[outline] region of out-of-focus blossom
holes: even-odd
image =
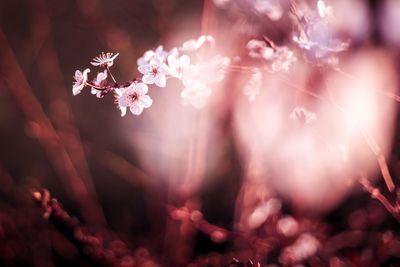
[[[106,83],[107,74],[107,70],[102,71],[104,72],[99,72],[96,77],[97,78],[93,81],[93,85],[97,86],[98,87],[104,87],[104,86]],[[91,88],[91,93],[97,97],[100,98],[102,97],[102,93],[101,95],[102,90],[97,90],[96,88],[92,87]]]
[[[335,30],[332,23],[333,17],[333,10],[331,6],[328,6],[321,0],[317,2],[317,13],[313,9],[309,9],[301,10],[303,9],[292,8],[292,12],[296,20],[298,30],[297,34],[293,37],[293,41],[298,44],[300,48],[312,51],[316,58],[321,58],[329,56],[335,53],[341,52],[347,49],[349,45],[349,42],[345,42],[337,39],[335,35]]]
[[[217,55],[210,59],[205,60],[196,64],[192,64],[185,68],[182,74],[181,78],[184,84],[188,85],[189,84],[199,82],[206,85],[222,81],[225,76],[226,69],[230,62],[229,58],[224,57]]]
[[[297,221],[291,216],[284,216],[278,220],[276,227],[277,227],[277,232],[283,235],[288,237],[293,236],[298,233],[299,227],[299,225]]]
[[[175,51],[169,55],[167,61],[168,61],[169,73],[170,75],[179,79],[181,79],[183,75],[185,70],[189,67],[190,63],[190,57],[186,55],[179,56],[179,54],[177,50],[173,50]]]
[[[315,113],[307,111],[304,107],[296,107],[292,112],[289,117],[290,119],[295,120],[296,120],[302,123],[309,124],[317,120],[317,117]]]
[[[149,84],[155,84],[160,87],[165,87],[166,85],[166,76],[168,73],[168,68],[165,63],[161,61],[159,57],[154,57],[150,60],[149,64],[143,65],[139,65],[138,70],[143,74],[143,78],[142,79],[144,83]]]
[[[250,40],[247,45],[247,49],[249,50],[249,55],[250,57],[262,59],[271,62],[271,67],[272,71],[276,72],[283,71],[288,71],[291,64],[297,60],[293,52],[288,47],[284,46],[277,46],[271,41],[267,38],[264,40]]]
[[[74,77],[75,81],[73,85],[72,91],[74,96],[80,93],[83,89],[86,84],[87,80],[87,74],[91,71],[88,68],[84,70],[83,73],[79,70],[76,70]]]
[[[282,16],[284,11],[282,6],[279,0],[256,0],[253,2],[253,6],[256,11],[262,14],[264,14],[268,16],[271,20],[275,21],[279,20]]]
[[[253,73],[249,80],[245,86],[243,91],[244,95],[248,96],[250,102],[253,102],[258,94],[259,94],[261,87],[262,78],[262,74],[260,70],[256,68],[254,74]]]
[[[282,264],[289,265],[299,263],[314,255],[318,250],[320,246],[320,242],[312,235],[308,233],[305,233],[300,236],[293,244],[283,249],[279,259]]]
[[[125,116],[128,107],[132,113],[132,114],[136,115],[140,115],[143,111],[144,108],[149,108],[152,104],[152,99],[147,94],[148,90],[148,86],[143,83],[132,83],[129,87],[116,89],[116,97],[118,105],[121,111],[121,116]]]
[[[186,85],[185,89],[181,92],[182,101],[184,105],[190,105],[194,107],[199,109],[205,106],[206,102],[206,99],[210,96],[211,92],[211,89],[199,81],[195,81],[190,84],[186,84]]]
[[[318,12],[318,13],[321,18],[330,17],[328,16],[333,16],[333,8],[325,3],[323,0],[318,0],[317,4]]]
[[[249,227],[252,229],[258,228],[260,226],[271,216],[278,213],[281,209],[282,203],[279,199],[273,198],[272,198],[265,202],[261,202],[254,210],[250,215],[247,222]]]
[[[159,45],[155,50],[149,50],[145,52],[143,56],[138,59],[137,62],[138,66],[141,66],[148,65],[152,59],[155,59],[161,62],[164,62],[166,59],[169,53],[168,52],[164,50],[163,46]]]
[[[182,45],[179,49],[182,51],[195,51],[202,47],[205,43],[209,43],[210,45],[214,45],[215,41],[213,36],[209,35],[202,35],[196,40],[197,39],[192,39],[185,42]]]
[[[276,47],[271,67],[273,71],[277,72],[282,71],[288,71],[291,64],[297,60],[292,51],[288,48],[284,46],[280,47]]]
[[[271,47],[266,45],[265,41],[261,40],[250,40],[247,44],[246,48],[249,50],[249,56],[253,58],[258,58],[268,60],[272,59],[274,53],[274,49]]]
[[[109,52],[105,53],[103,52],[97,57],[95,57],[91,63],[93,66],[110,67],[113,65],[114,61],[114,59],[120,54],[118,53],[114,54]]]

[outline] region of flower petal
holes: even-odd
[[[150,97],[151,96],[145,95],[144,95],[139,98],[140,102],[144,108],[147,108],[151,106],[153,101],[152,100]]]
[[[83,74],[84,84],[87,80],[87,76],[90,71],[90,69],[88,68],[84,70]]]
[[[141,65],[138,67],[138,71],[143,74],[146,74],[151,72],[152,71],[152,67],[148,64],[146,65]]]
[[[164,74],[163,74],[160,73],[156,75],[155,80],[156,85],[160,87],[165,87],[166,85],[166,78]]]
[[[179,59],[180,66],[181,68],[185,68],[189,66],[190,64],[190,57],[186,55],[182,55]]]
[[[140,115],[143,111],[143,107],[139,104],[134,104],[136,105],[132,105],[130,108],[130,112],[131,110],[132,114],[136,115]]]
[[[153,75],[149,74],[145,74],[142,79],[143,82],[147,84],[154,84],[155,81],[155,77]]]
[[[122,96],[123,92],[122,89],[118,88],[114,89],[114,91],[118,96]]]
[[[83,77],[82,72],[80,70],[76,70],[74,77],[75,80],[78,81],[82,79]]]
[[[128,108],[124,107],[120,106],[121,113],[121,117],[125,116],[127,109]]]
[[[137,83],[135,87],[136,92],[140,95],[144,95],[147,94],[148,90],[148,86],[144,83]]]
[[[131,100],[130,99],[129,94],[123,94],[122,96],[118,98],[118,103],[120,107],[127,107],[131,104]]]
[[[72,89],[73,95],[75,96],[77,95],[81,92],[83,88],[83,84],[81,85],[74,85]]]

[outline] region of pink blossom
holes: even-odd
[[[99,56],[93,59],[93,62],[90,63],[94,66],[109,67],[113,66],[114,60],[119,54],[120,53],[116,53],[114,56],[113,53],[108,52],[106,53],[102,52]]]
[[[74,96],[80,93],[83,89],[86,84],[87,80],[87,74],[91,71],[88,68],[84,70],[83,73],[79,70],[76,70],[74,77],[75,81],[73,85],[72,91]]]
[[[125,116],[128,107],[133,115],[140,115],[143,111],[144,108],[149,108],[152,104],[152,99],[147,94],[148,90],[148,86],[146,84],[139,82],[141,83],[133,83],[128,87],[124,88],[120,88],[115,90],[116,94],[117,102],[121,111],[121,116]]]
[[[165,63],[162,62],[159,58],[155,57],[156,58],[151,59],[148,65],[140,65],[138,68],[139,72],[143,73],[143,77],[142,79],[144,83],[149,84],[155,84],[160,87],[165,87],[166,85],[166,74],[168,74],[168,68]]]
[[[96,77],[96,78],[93,82],[94,85],[100,87],[106,82],[107,74],[107,70],[102,71],[104,72],[99,72]],[[92,87],[91,89],[91,93],[97,97],[100,98],[101,96],[101,90],[97,90],[96,88]]]

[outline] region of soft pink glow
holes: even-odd
[[[377,171],[376,145],[385,153],[391,142],[391,134],[395,112],[395,102],[387,96],[394,92],[396,85],[393,66],[388,56],[379,51],[367,50],[347,57],[339,71],[333,70],[319,80],[312,83],[314,87],[307,86],[302,80],[312,75],[312,70],[303,65],[304,74],[291,74],[290,82],[297,86],[287,85],[289,81],[264,75],[264,79],[259,96],[251,105],[241,102],[236,105],[237,136],[247,163],[260,169],[259,173],[278,191],[291,200],[292,204],[301,209],[311,209],[315,211],[323,211],[336,205],[351,188],[352,181],[362,173]],[[300,101],[312,112],[316,114],[317,120],[309,123],[289,120],[290,111],[299,100],[293,99],[293,87],[316,92],[323,99],[302,96]]]

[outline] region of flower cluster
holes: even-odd
[[[190,105],[196,108],[201,108],[205,106],[206,100],[211,94],[211,85],[222,80],[226,69],[230,62],[228,58],[217,55],[210,58],[205,58],[200,56],[192,57],[204,49],[212,48],[215,43],[213,36],[206,35],[185,42],[180,46],[169,51],[164,50],[163,46],[159,46],[155,49],[146,51],[137,61],[139,73],[143,76],[122,84],[118,84],[111,72],[110,68],[113,64],[118,54],[108,53],[102,53],[98,56],[94,58],[91,64],[102,69],[92,81],[87,80],[90,69],[86,69],[82,72],[77,70],[74,77],[75,81],[73,85],[73,95],[77,95],[87,86],[91,88],[91,93],[99,98],[103,97],[109,93],[114,92],[117,104],[121,112],[121,116],[125,115],[128,108],[135,115],[139,115],[143,112],[144,108],[149,108],[153,102],[148,93],[149,85],[155,85],[159,87],[166,87],[168,78],[174,78],[181,81],[184,89],[181,93],[182,101],[184,105]],[[108,81],[109,77],[113,81]]]
[[[110,70],[119,54],[103,53],[93,59],[92,65],[101,69],[94,80],[87,80],[90,69],[86,69],[82,72],[77,70],[74,77],[73,94],[77,95],[87,86],[91,88],[91,93],[99,98],[103,97],[113,91],[122,116],[126,114],[127,107],[135,115],[141,114],[144,108],[152,106],[152,99],[147,94],[150,85],[154,85],[163,88],[167,86],[167,82],[170,78],[180,80],[183,89],[180,94],[183,104],[192,106],[196,108],[201,108],[205,106],[215,84],[221,81],[228,70],[248,70],[252,73],[248,84],[244,89],[244,94],[248,96],[250,101],[253,101],[260,90],[262,78],[262,69],[249,66],[244,67],[232,65],[229,58],[210,53],[215,44],[214,38],[209,35],[203,35],[196,39],[191,39],[168,51],[161,45],[154,49],[146,51],[137,61],[137,69],[141,76],[132,81],[121,84],[117,83]],[[294,18],[297,31],[292,40],[303,50],[310,51],[314,58],[319,59],[324,63],[334,64],[337,60],[334,52],[339,52],[345,50],[349,44],[335,39],[330,23],[333,16],[333,9],[322,0],[317,0],[317,7],[313,9],[306,5],[300,7],[296,6],[295,2],[291,2],[291,12]],[[261,60],[269,65],[264,70],[272,72],[287,72],[297,60],[294,52],[287,46],[279,46],[265,36],[263,40],[252,39],[247,44],[248,53],[249,57]],[[253,6],[259,12],[274,13],[277,20],[282,14],[283,10],[279,1],[269,0],[267,1],[254,1]],[[302,114],[308,114],[301,111],[295,111],[293,116],[297,118]],[[229,0],[223,3],[228,4]]]
[[[253,58],[262,59],[266,61],[271,63],[271,70],[274,72],[284,71],[288,71],[290,66],[297,60],[293,52],[288,47],[284,46],[279,46],[275,45],[272,41],[265,37],[264,36],[264,40],[250,40],[247,44],[247,48],[249,51],[249,56]]]
[[[225,66],[229,65],[229,59],[218,55],[211,58],[197,57],[192,56],[204,49],[208,48],[212,48],[215,42],[213,36],[201,36],[197,39],[192,39],[185,42],[180,46],[169,51],[165,51],[163,46],[159,46],[154,50],[149,50],[144,53],[142,57],[138,59],[138,70],[143,76],[142,81],[147,84],[154,84],[160,87],[166,87],[167,78],[175,78],[181,81],[184,88],[181,94],[183,105],[190,105],[196,108],[200,108],[204,107],[206,103],[206,99],[210,96],[212,91],[210,86],[214,83],[222,80]]]
[[[132,113],[132,114],[139,115],[143,112],[143,109],[151,106],[153,100],[147,94],[148,88],[146,84],[136,81],[130,82],[120,85],[116,82],[109,68],[113,65],[118,54],[106,53],[101,53],[98,57],[94,58],[91,64],[102,69],[102,71],[98,72],[96,78],[92,81],[88,81],[87,75],[90,71],[90,69],[85,69],[83,73],[81,71],[77,70],[74,77],[75,81],[72,90],[74,95],[79,94],[85,86],[91,87],[91,93],[100,99],[111,92],[115,92],[116,101],[121,111],[121,116],[125,115],[128,107]],[[107,79],[110,75],[112,82],[109,82]]]

